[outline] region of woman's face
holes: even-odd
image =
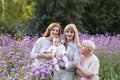
[[[54,36],[59,34],[59,28],[57,27],[53,27],[50,32],[50,36],[53,37],[54,37]]]
[[[82,45],[81,48],[81,52],[84,56],[84,54],[88,54],[89,53],[89,49],[84,45]]]
[[[67,41],[68,42],[72,41],[74,37],[75,33],[74,35],[74,31],[68,30],[65,32],[65,34]]]

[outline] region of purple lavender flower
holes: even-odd
[[[6,69],[7,71],[7,65],[5,64],[3,66],[5,71]]]
[[[15,77],[19,77],[19,74],[17,73],[16,72]]]
[[[86,80],[86,78],[81,78],[78,80]]]
[[[7,80],[13,80],[15,79],[11,77]]]
[[[11,71],[16,72],[16,69],[14,68],[12,68]]]
[[[27,69],[24,65],[22,68],[23,72],[24,71]]]
[[[23,80],[29,80],[28,77],[28,75],[24,77]]]
[[[41,79],[45,79],[46,78],[46,74],[43,73],[41,76]]]
[[[42,69],[44,70],[40,70],[41,73],[46,73],[46,70]]]
[[[3,78],[5,76],[5,72],[2,72],[1,75]]]
[[[40,72],[38,71],[36,71],[34,75],[35,76],[40,76]]]
[[[0,61],[0,63],[5,64],[7,63],[4,61]]]
[[[16,57],[19,58],[20,57],[20,53],[16,53]]]
[[[14,53],[15,52],[9,52],[8,55],[9,57],[13,57]]]

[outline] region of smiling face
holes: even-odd
[[[75,24],[69,24],[65,27],[64,32],[64,40],[65,44],[67,42],[73,41],[73,43],[78,44],[79,43],[79,39],[78,32],[77,28]]]
[[[84,55],[89,54],[90,51],[89,48],[88,48],[84,45],[82,43],[81,49],[81,53]]]
[[[54,38],[52,37],[56,35],[60,36],[61,34],[61,26],[57,23],[51,23],[47,28],[43,36],[46,37]]]
[[[73,30],[71,29],[69,29],[65,31],[65,37],[67,41],[68,42],[73,41],[74,37],[74,35],[75,35]]]
[[[81,53],[84,55],[87,55],[92,54],[95,49],[96,46],[95,45],[92,41],[88,40],[86,40],[82,41],[81,49]]]
[[[59,28],[57,27],[53,27],[50,32],[50,37],[52,37],[52,38],[57,35],[59,34]]]

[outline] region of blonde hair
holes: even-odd
[[[47,28],[43,36],[46,37],[48,37],[50,34],[50,32],[54,27],[58,27],[59,29],[59,33],[58,34],[60,37],[61,33],[61,28],[60,24],[56,23],[51,23]]]
[[[92,52],[95,50],[96,46],[93,41],[89,40],[83,40],[82,43],[83,47],[84,46]]]
[[[74,32],[74,35],[73,42],[77,44],[81,42],[79,42],[79,37],[77,28],[75,24],[69,24],[65,27],[64,32],[64,41],[67,42],[66,36],[65,33],[66,31],[70,30]]]

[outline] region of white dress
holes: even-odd
[[[53,59],[55,66],[56,70],[60,70],[56,57],[54,57],[55,55],[56,50],[58,53],[63,54],[62,60],[64,61],[65,65],[65,67],[68,67],[68,59],[66,55],[67,55],[67,53],[65,49],[65,46],[61,44],[58,46],[56,46],[52,45],[48,50],[48,51],[52,51]]]
[[[47,39],[48,38],[42,37],[38,39],[34,45],[32,50],[31,53],[31,58],[36,58],[36,57],[38,54],[46,52],[48,48],[52,45],[52,42]],[[34,67],[39,67],[40,65],[40,64],[44,63],[45,60],[46,62],[46,59],[39,59],[41,60],[35,59],[34,63],[33,64]]]
[[[92,54],[92,56],[91,56],[86,60],[85,61],[81,60],[81,66],[85,68],[83,69],[85,69],[91,73],[95,74],[94,75],[91,79],[86,78],[84,75],[85,74],[82,74],[77,68],[76,72],[80,77],[85,78],[87,79],[85,80],[99,80],[98,74],[99,68],[99,61],[97,57],[95,56],[97,55]]]
[[[57,51],[60,53],[64,55],[65,52],[66,54],[65,46],[61,44],[60,45],[56,47],[57,46],[52,45],[52,47],[51,45],[49,49],[48,47],[48,51],[54,51],[52,52]],[[54,57],[54,53],[52,53],[53,55]]]

